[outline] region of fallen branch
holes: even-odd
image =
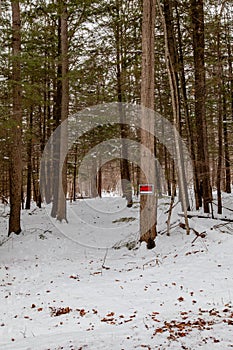
[[[105,254],[101,268],[101,274],[102,276],[103,269],[109,270],[110,268],[105,266],[105,264],[108,252],[108,248],[107,247]]]
[[[231,223],[227,222],[225,223],[223,223],[216,225],[213,226],[212,229],[218,230],[223,233],[233,234],[233,228],[228,226],[228,225],[232,225]],[[225,227],[226,227],[227,230],[223,230],[220,228]]]
[[[231,209],[222,205],[222,209],[223,208],[232,212],[233,212],[233,209]],[[218,206],[216,205],[218,204],[213,201],[212,203],[216,206]]]
[[[178,221],[176,221],[170,224],[170,232],[172,228],[173,229],[179,226],[180,222]],[[159,231],[158,230],[158,234],[162,235],[166,233],[167,233],[167,228],[164,229]]]
[[[195,233],[196,236],[192,242],[190,243],[194,243],[197,239],[198,237],[203,238],[207,237],[206,236],[206,231],[204,231],[200,233],[194,229],[193,228],[189,228]]]
[[[205,214],[189,213],[187,217],[190,218],[201,218],[217,220],[222,221],[229,222],[227,223],[233,222],[233,219],[226,218],[220,217],[213,217],[209,215],[211,214],[206,214],[205,216]],[[186,216],[182,213],[177,214],[182,217],[184,217]]]

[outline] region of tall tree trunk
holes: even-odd
[[[224,136],[224,143],[225,161],[226,175],[225,173],[226,181],[226,189],[225,189],[227,193],[231,193],[231,165],[229,151],[228,133],[227,120],[226,96],[225,93],[226,93],[226,89],[224,89],[223,102],[223,118],[224,124],[223,122]],[[230,37],[229,27],[228,30],[226,28],[227,41],[228,63],[228,68],[230,80],[229,84],[230,102],[231,119],[233,122],[233,78],[232,59],[232,55]]]
[[[165,0],[164,3],[164,17],[161,8],[160,1],[158,1],[162,19],[164,23],[165,43],[166,61],[169,79],[171,93],[172,105],[174,124],[179,132],[179,134],[175,133],[174,136],[174,146],[176,150],[176,164],[178,175],[180,195],[185,218],[185,220],[187,235],[190,232],[187,214],[187,210],[189,210],[190,205],[189,205],[187,185],[184,166],[184,162],[182,149],[182,145],[180,141],[180,135],[181,131],[180,122],[181,119],[180,114],[180,106],[179,104],[180,100],[179,96],[178,79],[178,55],[175,40],[173,27],[172,14],[172,10],[169,1]]]
[[[195,74],[195,106],[196,126],[196,130],[198,130],[197,137],[197,156],[198,166],[199,188],[202,189],[202,194],[205,213],[209,213],[210,209],[209,205],[212,201],[212,197],[210,181],[209,159],[208,154],[207,123],[206,125],[206,110],[205,106],[206,102],[205,70],[204,47],[204,19],[203,0],[191,0],[191,10],[193,37],[194,70]]]
[[[62,89],[62,65],[60,60],[61,58],[61,16],[58,16],[58,34],[57,32],[58,37],[57,56],[59,57],[59,61],[57,66],[56,87],[56,91],[54,99],[54,113],[53,117],[54,121],[54,126],[55,130],[59,125],[61,120],[61,111]],[[52,176],[52,181],[53,203],[52,205],[51,216],[56,219],[58,206],[59,186],[59,170],[60,148],[60,136],[58,132],[56,138],[57,139],[53,139],[53,153]]]
[[[67,160],[68,144],[68,140],[67,123],[64,122],[68,119],[69,99],[69,91],[68,68],[68,25],[67,20],[68,18],[66,1],[62,1],[61,6],[61,49],[62,71],[62,88],[61,111],[61,124],[60,139],[60,150],[59,183],[58,208],[57,211],[57,219],[60,221],[64,220],[67,221],[66,203],[67,181]]]
[[[223,129],[224,141],[224,145],[225,165],[225,184],[226,182],[225,189],[226,193],[231,193],[231,176],[230,161],[229,146],[227,120],[227,115],[226,98],[225,94],[226,94],[225,88],[224,87],[223,96]]]
[[[32,134],[33,116],[33,111],[32,108],[29,117],[29,134],[27,148],[27,189],[26,200],[26,204],[25,208],[28,209],[30,209],[31,200],[32,186]]]
[[[145,147],[154,155],[154,119],[150,110],[154,110],[154,52],[155,8],[155,0],[143,0],[142,36],[142,66],[141,89],[141,103],[142,107],[141,126],[141,145]],[[148,195],[144,194],[140,196],[140,241],[146,241],[148,249],[153,249],[155,246],[156,231],[157,217],[157,198],[156,194]],[[141,183],[149,182],[155,185],[155,158],[152,162],[150,156],[145,154],[142,147],[141,156],[141,168],[140,179]],[[146,131],[149,127],[150,134]],[[145,175],[142,169],[143,167],[145,170]]]
[[[92,159],[90,172],[90,194],[91,198],[96,198],[98,196],[97,185],[97,177],[96,179],[97,171],[97,160],[94,156]]]
[[[229,25],[229,26],[227,29],[227,43],[228,61],[228,67],[230,80],[229,82],[230,92],[231,110],[231,119],[233,122],[233,76],[232,59],[232,46],[231,37],[232,39],[231,33],[231,29],[230,24]],[[228,17],[227,15],[228,21],[229,23],[231,23],[230,20],[231,17],[230,16]]]
[[[97,177],[97,189],[98,195],[101,199],[102,195],[102,174],[101,161],[101,157],[99,154],[99,167]]]
[[[12,70],[13,98],[13,112],[12,119],[11,138],[10,161],[10,212],[8,236],[12,233],[18,234],[21,232],[20,217],[21,197],[22,175],[22,134],[21,130],[22,124],[22,99],[21,76],[21,62],[20,58],[21,50],[21,33],[20,10],[19,1],[11,1],[12,13],[12,53],[13,57]]]
[[[76,201],[76,185],[77,169],[77,145],[75,145],[74,154],[74,162],[73,177],[73,201]]]
[[[217,44],[218,66],[218,118],[218,155],[217,176],[217,194],[218,210],[218,214],[222,214],[222,198],[221,194],[222,172],[222,168],[223,146],[223,117],[222,96],[223,72],[222,68],[220,42],[220,22],[219,24],[220,18],[218,22],[217,39]]]
[[[177,1],[175,1],[176,18],[177,22],[178,42],[178,46],[179,74],[181,89],[181,93],[183,100],[183,105],[185,120],[188,144],[193,166],[194,184],[195,201],[197,211],[199,208],[199,187],[197,167],[195,151],[195,147],[194,136],[190,116],[188,104],[187,91],[185,75],[184,64],[184,59],[182,41],[181,31],[180,24],[180,18],[178,10]]]
[[[121,181],[123,196],[127,201],[127,206],[132,208],[132,188],[131,184],[129,164],[128,157],[128,149],[126,141],[128,137],[127,126],[125,123],[125,111],[122,102],[125,102],[123,96],[124,94],[122,90],[122,86],[124,85],[123,76],[124,65],[123,63],[124,59],[122,51],[122,26],[120,14],[120,6],[123,6],[119,0],[116,0],[117,18],[116,28],[115,35],[116,44],[117,72],[117,95],[119,104],[119,108],[120,126],[121,136],[122,152],[120,161]]]

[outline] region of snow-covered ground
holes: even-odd
[[[148,251],[143,243],[138,249],[128,250],[123,244],[138,237],[138,203],[129,209],[123,199],[116,197],[91,200],[81,200],[69,205],[69,224],[60,224],[51,221],[45,209],[34,208],[22,212],[23,232],[20,236],[13,235],[7,240],[7,208],[0,207],[1,212],[0,223],[0,296],[1,300],[0,317],[0,350],[7,350],[46,350],[111,349],[115,350],[148,349],[226,349],[233,348],[233,225],[223,221],[203,218],[190,218],[190,226],[200,233],[204,232],[203,237],[197,237],[193,230],[189,236],[177,223],[184,220],[176,215],[180,207],[175,207],[171,221],[176,223],[169,237],[164,234],[159,234],[156,240],[156,248]],[[166,218],[165,211],[170,201],[165,198],[160,202],[159,231],[164,232]],[[232,194],[224,197],[224,205],[232,210]],[[225,209],[223,217],[233,219],[232,211]],[[120,249],[111,249],[112,245]]]

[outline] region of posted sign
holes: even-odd
[[[154,192],[154,185],[152,184],[140,184],[139,186],[139,190],[140,194],[153,194]]]

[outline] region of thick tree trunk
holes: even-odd
[[[152,115],[154,108],[154,52],[155,8],[155,0],[143,0],[142,38],[142,67],[141,90],[141,103],[142,107],[141,126],[141,145],[145,147],[154,155],[154,119]],[[140,196],[140,241],[146,241],[148,250],[155,247],[154,239],[156,238],[157,210],[157,198],[156,194],[146,195],[144,194]],[[142,147],[141,156],[141,166],[140,181],[143,185],[144,181],[155,184],[155,158],[151,162],[151,157],[144,152]],[[150,131],[149,134],[146,129]],[[142,169],[146,170],[144,173]]]
[[[10,158],[10,212],[8,237],[12,232],[18,234],[21,232],[20,217],[21,197],[22,175],[22,134],[21,130],[22,124],[22,98],[20,58],[21,48],[21,34],[20,11],[19,1],[11,1],[12,11],[12,52],[13,56],[12,71],[13,99],[13,109],[12,122],[11,135]]]

